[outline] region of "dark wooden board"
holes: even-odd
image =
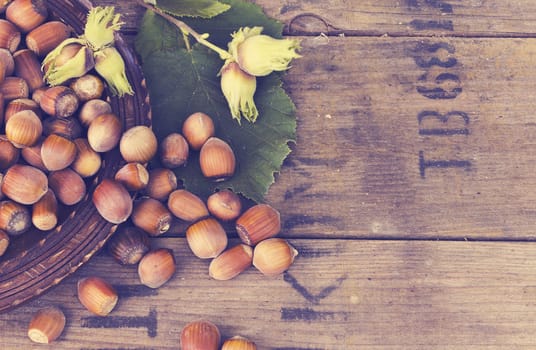
[[[291,35],[315,35],[321,33],[332,35],[361,36],[379,36],[383,35],[400,36],[433,36],[437,35],[448,36],[509,37],[526,37],[536,35],[536,3],[530,0],[503,1],[499,0],[484,1],[480,0],[467,1],[457,0],[447,1],[435,0],[337,0],[328,2],[319,0],[300,1],[294,0],[275,1],[271,0],[256,0],[251,1],[261,6],[267,14],[282,21],[286,25],[285,32]],[[97,5],[115,5],[124,16],[126,23],[124,30],[131,33],[136,32],[144,11],[132,1],[96,0],[92,2]]]
[[[51,304],[60,305],[68,316],[68,325],[63,336],[54,344],[54,349],[177,349],[180,330],[187,322],[203,318],[211,320],[219,326],[224,337],[240,334],[256,341],[260,349],[328,350],[470,349],[487,350],[536,348],[536,306],[534,300],[536,274],[535,243],[390,241],[328,240],[290,240],[300,252],[299,258],[286,274],[273,278],[266,278],[252,268],[232,281],[212,281],[207,275],[208,261],[199,260],[192,255],[182,239],[156,239],[155,245],[174,249],[178,264],[177,274],[169,283],[156,291],[140,286],[134,269],[120,266],[104,253],[98,256],[44,296],[0,317],[3,349],[41,349],[43,346],[32,346],[26,336],[27,323],[37,309]],[[106,318],[92,316],[77,302],[75,288],[78,278],[94,274],[106,278],[118,288],[122,297],[116,309]]]
[[[286,233],[294,236],[480,239],[534,239],[534,189],[536,184],[535,109],[536,76],[532,68],[535,56],[534,39],[416,38],[362,38],[304,37],[303,42],[303,58],[296,61],[287,78],[286,85],[298,108],[298,143],[267,199],[282,211]]]
[[[212,281],[206,274],[208,262],[193,258],[182,237],[183,226],[174,227],[174,232],[154,241],[155,245],[174,249],[179,268],[173,280],[156,292],[139,286],[135,270],[117,265],[103,252],[47,294],[0,317],[4,347],[34,349],[25,334],[30,317],[38,308],[52,304],[61,305],[68,317],[68,328],[53,348],[108,350],[177,349],[179,332],[188,321],[206,317],[219,325],[225,338],[239,333],[256,341],[261,349],[286,350],[436,350],[452,349],[491,350],[536,348],[535,273],[536,267],[534,235],[536,169],[535,114],[536,3],[532,1],[431,1],[425,0],[282,1],[254,0],[270,15],[285,23],[285,34],[302,38],[302,56],[285,77],[285,87],[297,105],[298,141],[265,200],[282,212],[283,233],[301,252],[289,272],[275,278],[265,278],[253,269],[228,282]],[[107,277],[121,291],[122,299],[110,318],[93,318],[76,300],[75,281],[89,274]],[[132,43],[143,12],[133,1],[95,0],[94,4],[115,5],[127,21],[124,32]]]
[[[283,212],[285,234],[297,237],[367,237],[467,239],[533,239],[533,188],[535,184],[534,109],[535,74],[532,68],[535,56],[534,39],[527,38],[377,37],[331,37],[319,36],[301,36],[303,58],[296,60],[286,79],[286,86],[298,109],[298,143],[267,199]],[[287,13],[339,13],[337,20],[346,22],[348,28],[355,28],[359,14],[386,13],[427,14],[432,6],[420,1],[418,10],[400,2],[376,2],[336,3],[327,7],[321,2],[285,3],[259,2],[268,13],[291,23]],[[470,5],[452,3],[456,19],[466,20],[470,13],[482,17],[516,12],[518,16],[530,17],[532,3],[522,2],[511,4],[474,2]],[[129,5],[128,13],[140,13]],[[413,30],[413,35],[427,34]],[[473,32],[463,29],[468,36]]]

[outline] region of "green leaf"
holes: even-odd
[[[180,31],[149,10],[145,15],[136,42],[136,48],[142,59],[142,65],[151,99],[154,130],[160,140],[171,132],[180,132],[183,121],[192,113],[200,111],[210,115],[215,123],[217,136],[230,143],[238,161],[236,174],[226,182],[214,183],[203,177],[198,164],[198,152],[192,152],[186,167],[177,169],[176,173],[187,189],[205,198],[218,188],[230,188],[257,202],[261,202],[290,151],[289,142],[295,141],[296,123],[294,105],[282,87],[281,74],[277,73],[258,79],[255,101],[260,113],[256,123],[244,122],[240,125],[232,119],[227,103],[221,91],[218,74],[223,62],[216,53],[198,44],[192,45],[191,51],[186,49]],[[211,20],[188,19],[188,24],[211,34],[211,42],[225,48],[232,32],[245,25],[259,25],[268,29],[266,33],[275,36],[280,35],[283,26],[264,15],[258,6],[240,1],[224,1],[232,6],[230,10]]]
[[[283,23],[271,18],[267,17],[262,8],[255,4],[240,0],[222,0],[221,2],[232,6],[228,11],[214,18],[207,20],[200,18],[194,18],[182,19],[199,33],[210,33],[209,41],[227,50],[227,44],[231,39],[230,35],[241,27],[250,26],[248,27],[259,26],[264,28],[263,33],[281,39],[283,27]]]
[[[157,0],[156,4],[159,8],[168,13],[179,17],[184,16],[191,17],[212,18],[230,9],[230,6],[215,0]]]

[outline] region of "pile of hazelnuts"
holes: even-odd
[[[265,275],[277,275],[289,268],[298,252],[284,239],[275,237],[281,230],[280,213],[268,204],[255,204],[244,211],[241,197],[229,189],[222,189],[215,192],[205,201],[194,193],[179,187],[174,169],[185,165],[191,152],[198,152],[201,171],[205,177],[221,182],[235,175],[236,158],[230,145],[216,136],[214,122],[206,113],[196,112],[186,118],[180,132],[173,132],[164,137],[159,146],[152,130],[144,126],[137,126],[125,131],[119,143],[119,149],[126,162],[117,172],[114,179],[103,180],[94,190],[93,201],[97,209],[106,220],[120,225],[108,244],[109,252],[121,264],[129,265],[138,264],[138,271],[141,282],[152,288],[159,288],[175,273],[175,263],[172,251],[164,248],[151,250],[149,237],[157,237],[167,232],[175,219],[186,224],[185,236],[190,250],[199,259],[212,259],[209,268],[209,275],[216,280],[227,280],[235,277],[252,265]],[[228,236],[223,224],[233,222],[241,243],[228,248]],[[156,156],[162,166],[149,169],[145,165]],[[138,194],[131,201],[132,191]]]
[[[200,166],[205,176],[222,181],[234,175],[235,158],[232,149],[228,144],[214,136],[214,123],[208,115],[199,112],[191,115],[184,122],[181,133],[172,132],[158,145],[157,139],[151,128],[144,126],[136,126],[124,132],[118,142],[120,152],[126,162],[116,173],[113,179],[103,179],[93,192],[93,202],[104,219],[118,225],[117,230],[108,243],[108,250],[113,258],[122,265],[136,265],[140,282],[150,288],[159,288],[172,278],[176,270],[176,263],[173,251],[167,248],[151,249],[151,237],[161,236],[170,229],[173,220],[178,219],[187,223],[186,240],[192,253],[200,259],[212,259],[209,266],[209,275],[216,280],[227,280],[232,279],[251,266],[255,266],[262,274],[273,276],[281,273],[290,267],[298,251],[284,239],[275,237],[281,230],[280,213],[268,204],[256,204],[243,211],[241,197],[227,188],[216,192],[205,201],[193,193],[178,187],[178,181],[172,169],[185,165],[190,151],[199,151]],[[77,284],[77,296],[82,305],[93,314],[106,317],[116,306],[120,296],[110,282],[98,276],[89,276],[80,279]],[[181,349],[219,349],[221,338],[218,326],[206,320],[199,320],[186,324],[181,333]],[[58,307],[50,307],[38,311],[31,322],[28,334],[36,342],[51,342],[60,335],[65,324],[65,317]],[[224,341],[221,349],[256,349],[255,342],[237,335]],[[227,234],[221,222],[234,221],[240,243],[228,248]],[[150,169],[145,165],[156,156],[164,166]]]
[[[206,113],[196,112],[186,118],[180,132],[173,132],[163,138],[159,146],[151,129],[143,126],[137,126],[126,131],[119,142],[119,149],[127,163],[117,171],[115,178],[99,183],[93,195],[94,204],[106,220],[120,224],[106,247],[113,258],[122,265],[136,265],[140,282],[150,288],[160,288],[175,275],[176,263],[173,251],[168,248],[151,248],[151,237],[161,236],[169,230],[174,219],[186,223],[185,236],[191,252],[200,259],[211,259],[208,270],[211,277],[217,280],[230,280],[252,266],[265,275],[272,276],[280,274],[289,268],[298,252],[286,239],[275,237],[281,230],[280,213],[268,204],[254,204],[244,211],[241,197],[229,189],[222,189],[213,193],[206,201],[184,188],[179,188],[177,178],[173,170],[184,165],[192,152],[199,152],[199,162],[203,175],[216,181],[224,181],[234,175],[236,160],[231,146],[215,136],[215,128],[212,120]],[[100,277],[90,276],[78,281],[78,299],[87,309],[97,315],[106,316],[114,309],[119,297],[112,284]],[[213,323],[200,319],[185,326],[181,335],[181,349],[218,349],[220,342],[219,330]],[[255,349],[255,343],[243,337],[234,337],[224,342],[222,349]],[[223,223],[233,222],[241,242],[231,247]],[[156,156],[162,166],[148,169],[145,165]],[[134,200],[129,200],[133,190],[136,194]]]

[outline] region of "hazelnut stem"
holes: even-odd
[[[137,3],[142,6],[149,10],[153,11],[175,25],[180,28],[182,32],[192,35],[199,43],[218,53],[222,60],[227,60],[232,58],[232,55],[228,52],[217,46],[211,43],[207,40],[208,34],[199,34],[193,29],[185,23],[171,16],[164,12],[160,9],[154,6],[150,5],[146,3],[142,0],[137,0]],[[188,42],[185,37],[185,42],[188,43]]]

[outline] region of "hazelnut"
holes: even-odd
[[[119,145],[122,157],[128,162],[138,162],[143,164],[146,163],[153,158],[157,151],[157,139],[153,131],[149,127],[142,125],[138,125],[125,131],[121,137]]]
[[[200,150],[203,145],[210,137],[214,136],[215,132],[214,122],[207,114],[200,112],[196,112],[187,117],[183,123],[182,129],[182,133],[188,142],[190,146],[193,150]]]
[[[85,102],[94,99],[99,99],[104,91],[104,83],[101,78],[95,75],[90,74],[86,74],[71,81],[70,87],[75,93],[78,97],[80,102]]]
[[[221,350],[255,350],[257,349],[256,344],[252,341],[244,337],[240,336],[234,336],[231,338],[226,340],[223,344]]]
[[[115,180],[109,179],[103,179],[96,187],[93,194],[92,199],[95,206],[100,215],[106,220],[114,224],[119,224],[126,221],[131,215],[133,208],[132,198],[124,186]]]
[[[118,295],[113,286],[103,279],[99,277],[91,276],[79,280],[77,286],[77,292],[78,298],[82,305],[89,311],[99,316],[106,316],[113,310],[117,303],[118,299]]]
[[[181,166],[186,164],[188,158],[189,152],[189,148],[188,144],[186,140],[181,134],[177,133],[171,133],[164,138],[160,144],[160,160],[165,167],[173,169]]]
[[[48,179],[44,172],[30,165],[16,164],[10,167],[4,175],[1,185],[0,191],[6,196],[16,202],[26,205],[32,204],[38,201],[48,190]]]
[[[43,77],[45,77],[41,69],[41,64],[36,54],[32,51],[28,49],[21,49],[13,53],[13,57],[15,64],[15,75],[22,78],[27,82],[29,89],[30,93],[36,89],[45,85]]]
[[[204,202],[196,195],[184,189],[178,189],[172,192],[171,192],[168,198],[167,205],[172,214],[183,221],[194,222],[200,219],[207,217],[209,214],[208,210]]]
[[[180,337],[181,350],[217,350],[219,347],[221,339],[221,335],[219,329],[214,323],[204,320],[199,320],[188,323],[182,330]]]
[[[201,170],[204,176],[217,182],[226,180],[234,175],[236,164],[236,159],[232,148],[224,141],[216,137],[210,137],[203,145],[200,151],[199,159]]]
[[[107,152],[117,146],[121,137],[122,127],[120,119],[114,113],[109,113],[105,114],[102,114],[96,117],[90,124],[87,130],[87,138],[91,148],[97,152]]]
[[[138,265],[138,275],[142,284],[150,288],[159,288],[172,278],[176,269],[176,262],[172,250],[163,248],[160,248],[149,252],[143,256]]]
[[[73,90],[68,87],[59,85],[48,88],[44,93],[40,100],[40,106],[43,111],[48,114],[60,118],[64,118],[69,117],[75,113],[79,106],[79,99]]]
[[[71,165],[71,168],[76,172],[83,178],[91,177],[96,174],[101,167],[102,161],[100,154],[94,151],[88,143],[87,139],[83,138],[78,138],[73,141],[77,150],[75,159]]]
[[[145,166],[141,164],[136,162],[131,162],[133,163],[128,163],[123,166],[116,172],[115,176],[115,180],[123,184],[127,190],[132,191],[138,191],[144,189],[147,185],[149,181],[149,173]]]
[[[26,46],[37,55],[42,57],[46,55],[55,48],[62,42],[69,37],[71,31],[67,25],[60,21],[50,21],[42,24],[30,31],[25,37]]]
[[[113,235],[108,244],[108,250],[114,259],[122,265],[133,265],[138,263],[141,259],[150,249],[150,244],[149,237],[146,232],[136,227],[130,226],[121,226]]]
[[[28,336],[33,342],[47,344],[52,342],[58,338],[63,332],[66,322],[65,316],[62,310],[55,306],[51,306],[39,310],[35,313],[30,322],[28,328]]]
[[[140,228],[152,236],[158,236],[168,231],[170,227],[172,219],[172,215],[165,205],[161,202],[155,199],[148,197],[137,200],[134,204],[133,211],[131,215],[131,219],[135,226]]]
[[[14,24],[7,20],[1,18],[0,23],[0,47],[8,50],[12,53],[17,49],[21,41],[22,34],[18,28]]]
[[[70,168],[67,168],[49,173],[48,178],[49,186],[54,192],[59,202],[70,206],[79,203],[84,197],[87,191],[86,184],[80,175]]]
[[[14,0],[6,7],[5,16],[7,20],[15,24],[22,32],[26,33],[44,23],[48,16],[48,9],[45,0]]]
[[[228,280],[235,277],[252,265],[253,251],[252,247],[244,244],[239,244],[225,251],[211,261],[209,268],[209,276],[217,280]]]
[[[280,232],[281,228],[280,213],[268,204],[257,204],[245,211],[236,221],[236,229],[239,236],[244,243],[250,245],[254,245],[267,238],[275,236]]]
[[[42,134],[43,130],[42,122],[35,112],[28,110],[23,110],[16,113],[10,117],[5,126],[6,137],[18,148],[22,148],[34,145]]]
[[[298,253],[296,249],[285,240],[280,238],[271,238],[262,241],[255,246],[253,253],[253,264],[263,275],[272,276],[277,275],[287,270],[293,262]]]
[[[178,188],[177,179],[175,174],[172,170],[165,168],[155,168],[149,171],[149,180],[145,189],[145,193],[150,197],[162,201],[167,200],[167,199],[171,192]]]
[[[210,213],[217,218],[224,221],[230,221],[236,219],[240,215],[242,208],[242,204],[240,198],[237,194],[232,191],[228,189],[224,189],[214,193],[208,197],[207,202],[207,206]]]
[[[0,92],[3,96],[5,101],[10,101],[15,99],[24,98],[29,98],[30,92],[28,84],[23,78],[15,76],[6,76],[0,84]]]
[[[55,134],[51,134],[44,139],[41,148],[41,159],[48,171],[55,171],[64,169],[71,165],[75,159],[77,154],[77,148],[74,142],[64,137]]]
[[[225,230],[217,220],[213,218],[206,218],[195,223],[189,226],[186,231],[186,236],[187,242],[193,254],[199,258],[204,259],[213,258],[219,255],[227,246],[228,240]]]
[[[85,61],[83,67],[79,66],[78,68],[82,69],[86,72],[94,67],[94,61],[92,56],[87,54],[86,47],[79,43],[74,42],[63,46],[58,54],[55,58],[44,63],[42,68],[44,72],[48,72],[51,67],[54,66],[54,69],[61,67],[67,64],[79,54],[84,55]]]
[[[110,104],[106,101],[99,99],[93,99],[84,103],[81,107],[79,112],[78,117],[82,125],[88,127],[93,120],[100,115],[104,114],[108,114],[112,113],[112,109]]]
[[[4,231],[8,234],[12,236],[17,236],[27,231],[31,226],[31,215],[29,211],[26,206],[20,204],[10,200],[5,200],[0,202],[0,230]]]
[[[45,195],[38,201],[32,205],[31,218],[33,224],[36,228],[40,230],[45,231],[53,229],[57,225],[58,221],[57,210],[58,212],[58,205],[56,197],[53,191],[50,188]]]

